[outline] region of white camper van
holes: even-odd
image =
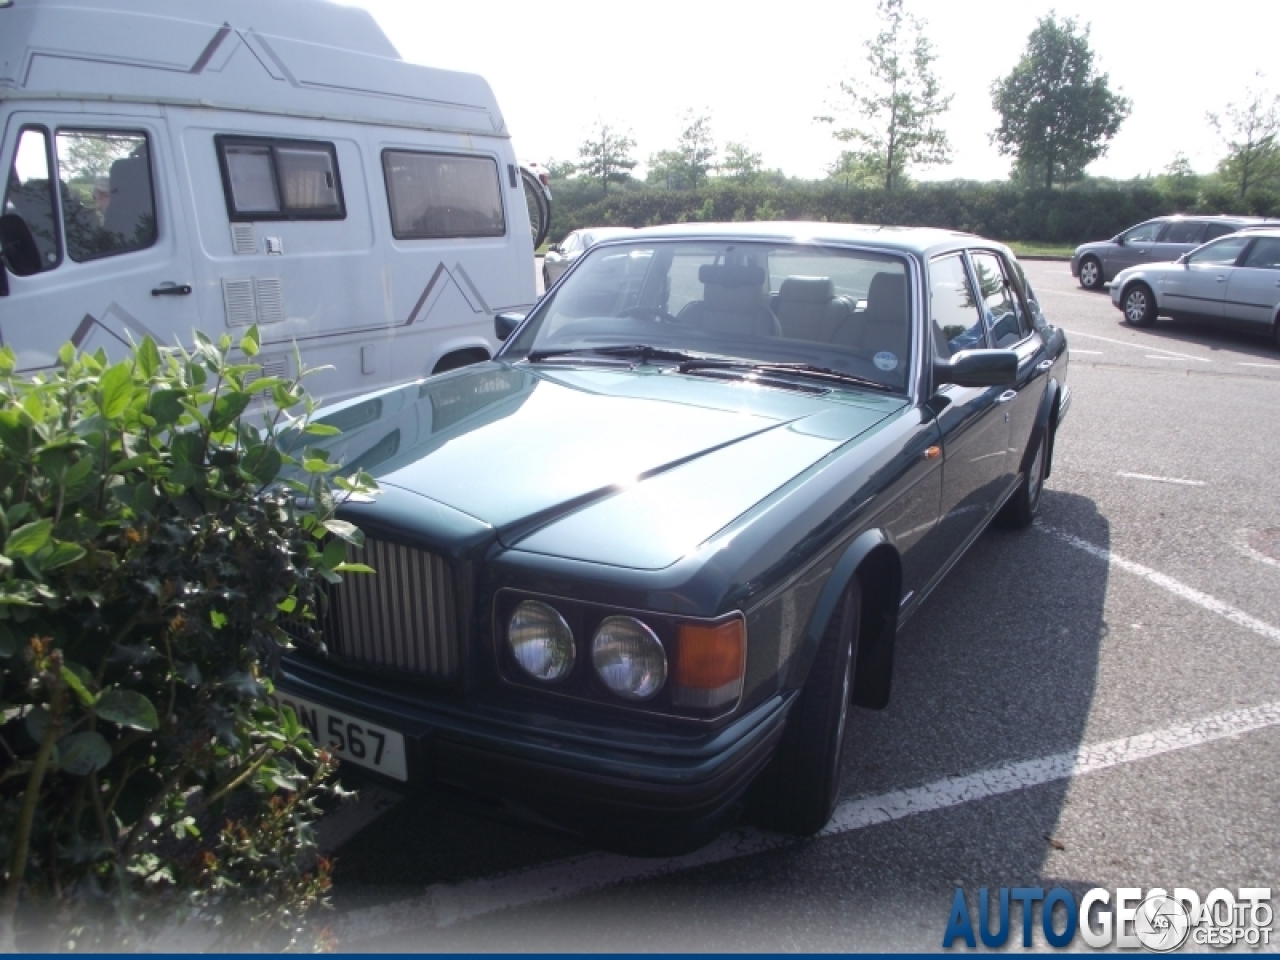
[[[536,298],[529,218],[520,172],[504,121],[487,82],[477,76],[406,64],[366,11],[317,0],[0,0],[0,170],[6,173],[0,217],[0,334],[27,373],[49,368],[63,342],[116,354],[148,333],[160,342],[190,342],[194,328],[213,336],[259,324],[268,372],[291,375],[295,342],[306,365],[333,367],[308,381],[310,391],[329,402],[486,358],[495,350],[494,313],[528,308]]]

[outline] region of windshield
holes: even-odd
[[[907,260],[902,255],[795,244],[706,240],[639,242],[593,248],[561,285],[538,305],[530,322],[502,352],[502,359],[539,361],[568,353],[617,357],[627,352],[615,348],[645,348],[639,359],[662,358],[658,351],[714,357],[751,364],[785,364],[844,374],[899,392],[906,392],[912,348]]]

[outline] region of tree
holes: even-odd
[[[1250,89],[1245,102],[1228,104],[1222,114],[1208,113],[1208,119],[1228,148],[1227,156],[1220,162],[1218,169],[1224,183],[1236,189],[1242,201],[1251,190],[1275,186],[1280,180],[1280,96]]]
[[[827,169],[828,177],[838,182],[847,190],[853,188],[867,189],[884,186],[885,170],[878,157],[862,151],[847,151],[842,151],[837,158]],[[899,187],[904,185],[905,175],[900,174],[894,184]]]
[[[923,31],[924,23],[904,10],[903,0],[880,0],[878,11],[883,25],[881,31],[866,43],[868,65],[865,79],[841,81],[840,91],[852,101],[854,112],[862,118],[861,125],[836,128],[832,135],[842,143],[858,143],[862,148],[850,151],[864,168],[868,165],[880,171],[884,189],[890,192],[902,184],[906,172],[910,166],[946,163],[951,151],[946,133],[936,125],[939,117],[948,109],[952,96],[943,96],[931,66],[937,57]],[[820,116],[817,121],[835,124],[836,116]]]
[[[686,112],[685,119],[686,125],[680,136],[676,152],[679,159],[679,171],[691,189],[697,189],[715,168],[713,161],[716,151],[714,140],[712,136],[710,116],[703,114],[697,115],[691,110]]]
[[[724,158],[718,168],[725,177],[744,183],[752,183],[759,179],[763,171],[761,154],[750,150],[745,143],[730,142],[725,145]]]
[[[1007,76],[994,82],[991,89],[993,108],[1002,116],[999,128],[990,136],[1002,155],[1014,155],[1016,166],[1025,173],[1036,171],[1045,188],[1080,177],[1087,165],[1105,153],[1108,144],[1130,112],[1131,100],[1111,91],[1106,74],[1097,73],[1087,25],[1082,32],[1073,18],[1058,20],[1052,12],[1038,21],[1020,61]]]
[[[626,182],[630,177],[629,171],[636,166],[636,161],[629,155],[636,145],[629,132],[623,133],[616,130],[602,120],[598,119],[592,132],[579,148],[580,161],[576,166],[577,171],[589,179],[601,182],[602,193],[607,193],[609,184]]]

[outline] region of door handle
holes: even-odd
[[[151,296],[185,296],[192,293],[192,287],[188,284],[184,284],[178,285],[171,282],[167,282],[151,290]]]
[[[1014,399],[1017,395],[1017,391],[1013,390],[1007,390],[997,398],[996,403],[1001,404],[1006,403]]]
[[[1225,282],[1226,278],[1224,275],[1219,275],[1216,277],[1216,281],[1220,283]]]
[[[1048,371],[1053,365],[1053,359],[1046,359],[1037,364],[1036,369],[1039,371]]]

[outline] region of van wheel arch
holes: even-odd
[[[489,360],[490,356],[489,352],[483,348],[477,347],[473,347],[450,352],[441,357],[432,370],[432,375],[442,373]]]

